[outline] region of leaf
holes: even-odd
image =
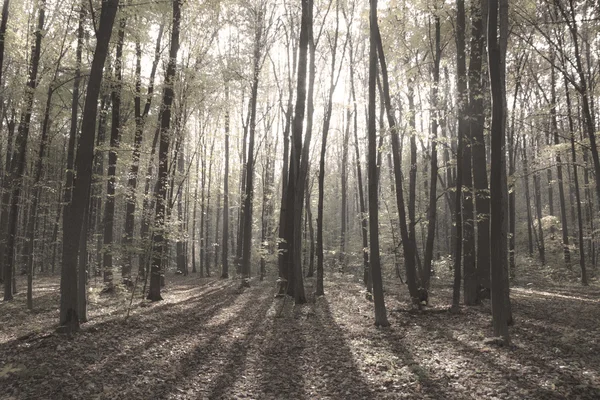
[[[0,378],[3,378],[8,377],[9,374],[19,372],[24,368],[16,367],[12,364],[6,364],[0,371]]]

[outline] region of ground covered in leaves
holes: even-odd
[[[80,333],[70,337],[55,332],[58,315],[58,279],[46,278],[36,280],[34,312],[26,312],[24,294],[19,294],[13,302],[0,304],[0,399],[444,399],[600,399],[600,290],[597,284],[584,289],[573,284],[537,286],[523,280],[511,292],[515,324],[511,329],[513,344],[510,348],[486,344],[485,338],[490,335],[489,303],[462,309],[458,315],[447,312],[451,294],[449,286],[433,286],[430,306],[423,311],[410,310],[405,285],[387,283],[386,299],[391,327],[382,329],[373,327],[373,306],[354,276],[333,275],[326,281],[324,298],[312,296],[314,281],[307,280],[308,304],[295,307],[291,299],[274,298],[275,283],[251,280],[251,287],[240,292],[237,281],[190,277],[168,277],[163,302],[149,303],[136,296],[128,319],[129,293],[123,289],[111,295],[99,295],[99,286],[91,286],[89,320]]]

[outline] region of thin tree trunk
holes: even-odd
[[[135,91],[136,95],[134,100],[135,128],[132,158],[129,170],[127,186],[125,217],[125,223],[123,241],[125,248],[125,254],[122,272],[123,278],[131,274],[134,253],[133,244],[135,224],[136,196],[136,192],[138,183],[139,167],[144,130],[146,119],[150,110],[154,89],[154,82],[161,51],[161,43],[163,31],[163,23],[159,27],[155,51],[155,55],[152,67],[143,112],[141,106],[141,75],[142,49],[138,39],[136,43]],[[143,271],[143,266],[139,266],[138,271]]]
[[[421,297],[419,287],[417,286],[416,255],[416,244],[411,238],[409,231],[402,185],[401,158],[402,152],[394,112],[391,107],[391,101],[386,61],[378,25],[372,19],[370,24],[374,24],[372,33],[374,42],[373,45],[377,47],[377,52],[379,56],[379,64],[381,67],[383,95],[391,137],[394,166],[394,174],[396,190],[396,204],[398,209],[400,230],[404,254],[406,274],[406,278],[410,295],[413,303],[419,306]],[[375,198],[375,205],[371,205],[372,198],[370,193],[371,187],[371,171],[369,166],[369,217],[370,235],[373,235],[373,226],[371,220],[373,207],[378,207],[377,198]],[[373,238],[370,239],[371,249],[370,261],[371,265],[370,270],[373,274]],[[373,283],[373,289],[375,292],[375,281],[372,275]],[[373,7],[373,0],[370,5]],[[378,237],[375,242],[378,243]]]
[[[226,102],[225,117],[225,144],[224,142],[225,150],[224,160],[225,164],[223,178],[223,224],[222,247],[222,269],[221,278],[225,279],[229,278],[229,248],[228,244],[229,228],[229,159],[230,155],[229,151],[230,131],[229,99],[229,80],[226,78],[224,83],[225,87],[225,98]],[[286,160],[284,160],[285,165]]]
[[[435,14],[435,50],[433,70],[433,86],[431,90],[431,106],[433,114],[431,118],[430,135],[431,146],[429,200],[427,234],[424,257],[424,262],[423,275],[421,282],[424,289],[429,290],[432,266],[434,243],[436,228],[437,194],[438,163],[437,158],[437,136],[439,112],[438,107],[438,91],[440,75],[441,45],[441,29],[439,16]]]
[[[581,279],[582,285],[587,286],[588,284],[588,280],[585,259],[585,250],[584,233],[579,184],[577,161],[577,155],[575,146],[574,127],[571,109],[571,103],[568,85],[568,83],[565,79],[565,92],[567,108],[567,112],[570,136],[571,154],[573,169],[573,178],[575,190],[575,200],[577,212],[578,233],[579,257],[579,262],[581,270]]]

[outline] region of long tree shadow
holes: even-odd
[[[26,398],[36,398],[36,391],[40,389],[39,382],[43,382],[46,391],[51,398],[69,398],[75,393],[80,393],[85,398],[85,391],[106,393],[108,398],[119,398],[132,383],[132,376],[144,378],[153,367],[153,363],[163,357],[167,359],[172,356],[167,347],[169,343],[177,343],[178,338],[185,335],[191,328],[193,333],[198,333],[209,320],[222,310],[232,305],[238,299],[231,283],[209,293],[202,293],[177,303],[185,303],[185,307],[176,308],[174,304],[166,304],[148,308],[125,324],[113,318],[94,325],[93,331],[84,331],[70,340],[66,337],[54,335],[47,339],[31,343],[26,343],[16,340],[0,345],[0,354],[15,355],[2,360],[24,366],[25,373],[16,375],[11,381],[6,393],[10,394],[12,389]],[[40,363],[40,351],[49,351],[51,356]],[[104,390],[107,386],[119,391],[114,393]],[[135,394],[128,398],[137,398]]]
[[[423,394],[438,399],[451,399],[456,398],[455,394],[451,392],[451,388],[446,380],[432,377],[430,372],[427,367],[421,365],[421,360],[417,360],[412,351],[406,342],[407,338],[395,328],[393,328],[381,335],[387,346],[396,357],[401,365],[400,371],[405,371],[410,373],[411,377],[401,376],[395,378],[404,381],[415,379],[421,385]]]
[[[314,363],[324,385],[318,397],[326,397],[352,399],[365,399],[377,397],[375,390],[370,385],[356,363],[355,357],[352,352],[350,343],[346,342],[344,332],[333,316],[328,298],[319,298],[316,304],[316,310],[313,324],[316,333],[310,336],[309,344],[314,351]]]
[[[561,399],[582,393],[587,394],[594,393],[593,398],[600,396],[600,392],[592,387],[588,387],[582,382],[565,371],[558,370],[552,367],[548,360],[541,359],[537,353],[527,348],[518,348],[505,351],[506,360],[501,362],[491,349],[484,349],[454,337],[448,329],[444,329],[442,321],[436,324],[428,321],[419,325],[425,329],[432,340],[441,339],[445,341],[448,347],[453,349],[467,359],[472,369],[478,369],[485,365],[485,371],[490,371],[501,377],[494,386],[501,391],[522,393],[526,398],[539,399]],[[558,377],[553,388],[543,386],[544,382],[553,377]],[[538,337],[527,339],[526,343],[539,343],[542,339]],[[563,392],[555,390],[559,387]]]
[[[260,288],[253,287],[240,296],[234,296],[240,306],[232,305],[233,310],[227,310],[227,306],[218,308],[223,316],[206,324],[197,324],[202,321],[193,318],[182,322],[179,328],[186,331],[185,340],[195,342],[167,364],[169,374],[154,375],[149,379],[136,380],[131,389],[125,391],[124,398],[133,398],[140,390],[159,398],[222,398],[230,396],[234,385],[242,378],[247,362],[247,354],[252,348],[254,339],[260,334],[262,317],[272,301],[270,295]]]
[[[308,358],[305,337],[307,333],[296,318],[293,305],[282,309],[287,299],[279,299],[274,303],[278,311],[268,317],[268,330],[263,339],[261,353],[256,367],[258,371],[261,390],[261,398],[276,399],[305,399],[310,398],[305,389],[304,380],[305,374],[310,371],[305,362]]]

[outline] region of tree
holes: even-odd
[[[368,144],[368,184],[369,208],[370,270],[373,286],[373,293],[375,309],[375,326],[389,326],[384,300],[379,243],[379,203],[378,198],[379,194],[378,185],[377,154],[376,119],[376,91],[377,69],[377,42],[378,32],[377,9],[377,0],[370,0],[369,25],[370,26],[369,57],[368,100],[368,118],[367,122]]]
[[[92,168],[97,110],[97,105],[103,73],[104,62],[108,53],[109,43],[119,0],[103,0],[97,34],[97,41],[89,76],[81,126],[81,136],[74,165],[77,173],[73,185],[71,202],[65,204],[63,216],[63,262],[60,289],[61,294],[60,313],[60,323],[68,332],[79,330],[79,316],[77,304],[77,265],[81,233],[81,227],[80,222],[85,218],[85,211],[90,198],[90,187],[92,175]]]
[[[161,290],[161,277],[163,273],[163,263],[168,244],[165,231],[167,205],[168,159],[170,140],[171,119],[177,58],[179,47],[180,24],[181,18],[181,0],[172,0],[172,21],[171,40],[169,54],[169,59],[166,72],[162,103],[160,126],[158,181],[155,187],[155,201],[156,205],[154,230],[153,234],[152,261],[150,272],[150,285],[147,299],[153,301],[162,301]]]
[[[255,21],[255,33],[253,57],[253,66],[252,83],[250,105],[250,110],[248,151],[246,167],[246,179],[243,216],[245,222],[240,226],[243,228],[242,271],[242,286],[247,286],[250,275],[250,264],[252,233],[252,206],[254,191],[254,151],[256,131],[256,113],[258,93],[259,79],[261,68],[264,61],[264,55],[260,52],[264,50],[265,23],[266,3],[261,3],[256,10],[253,10]]]
[[[119,22],[119,26],[117,34],[116,55],[114,65],[114,81],[110,83],[112,87],[111,94],[112,112],[110,142],[110,149],[108,157],[108,165],[106,189],[106,200],[104,209],[103,224],[104,231],[103,238],[103,267],[104,281],[107,285],[109,290],[112,290],[113,284],[113,255],[114,249],[113,244],[115,204],[116,180],[117,154],[121,133],[121,104],[123,51],[126,22],[126,16],[122,15]],[[128,272],[126,266],[124,272],[124,277],[127,277]]]
[[[13,299],[13,287],[14,259],[16,251],[16,241],[18,218],[18,210],[26,164],[26,153],[29,136],[34,97],[38,82],[38,74],[45,17],[46,0],[42,0],[39,5],[38,16],[38,21],[35,33],[35,43],[32,49],[31,62],[27,85],[24,93],[23,108],[21,115],[10,167],[10,174],[11,198],[6,237],[7,241],[4,257],[4,301]],[[31,295],[27,301],[31,304]],[[27,286],[31,286],[30,281]],[[29,277],[32,278],[32,272]]]
[[[502,38],[503,22],[506,23],[508,4],[506,0],[489,0],[488,46],[488,62],[492,100],[491,145],[490,191],[491,199],[491,282],[492,322],[494,336],[502,337],[508,345],[510,341],[508,326],[508,312],[505,299],[508,295],[507,256],[507,229],[505,203],[507,194],[505,175],[502,170],[506,167],[504,154],[505,134],[505,107],[504,98],[505,84],[502,70],[505,66],[503,62],[502,46],[498,37],[498,21],[500,21],[500,34]]]

